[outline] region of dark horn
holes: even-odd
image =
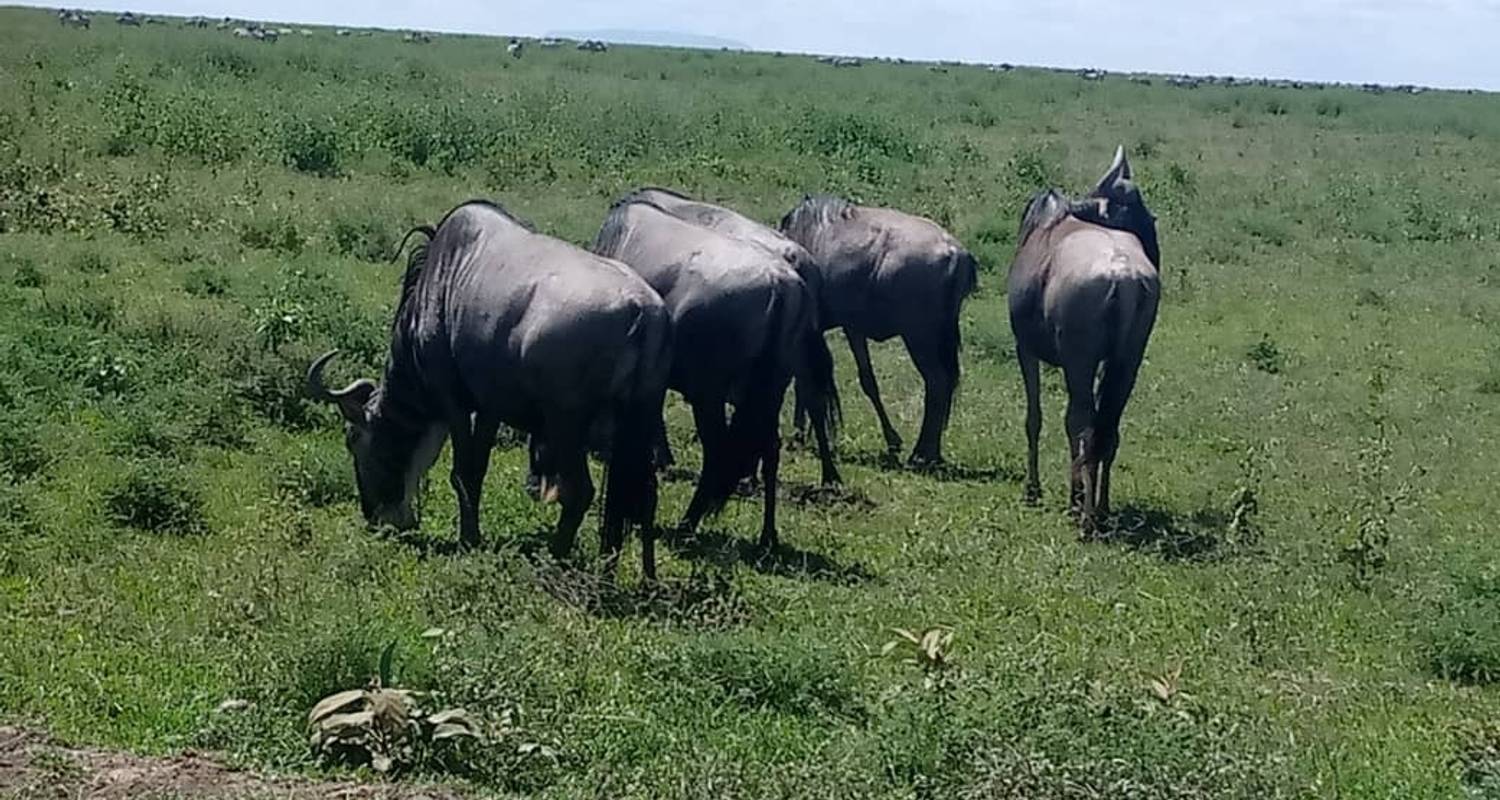
[[[337,398],[326,386],[323,379],[323,372],[328,362],[338,355],[339,349],[334,349],[325,353],[316,359],[309,368],[306,378],[306,390],[309,397],[328,402],[336,402]]]

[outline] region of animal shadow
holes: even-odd
[[[1154,504],[1126,504],[1108,519],[1094,538],[1105,543],[1118,543],[1137,551],[1153,553],[1167,562],[1209,561],[1226,555],[1224,546],[1229,522],[1228,515],[1214,509],[1201,509],[1190,514],[1182,515]]]
[[[975,467],[949,462],[934,464],[910,464],[902,460],[898,454],[887,451],[852,450],[840,453],[838,461],[890,472],[903,472],[926,477],[942,482],[961,482],[980,483],[1009,482],[1020,483],[1024,476],[1017,468],[1002,466]]]
[[[482,532],[479,544],[466,548],[455,538],[438,538],[419,530],[400,532],[388,528],[377,531],[381,537],[409,548],[415,552],[419,558],[460,556],[469,553],[490,552],[516,552],[529,559],[547,551],[553,534],[550,527],[543,526],[532,530],[504,536],[497,536]]]
[[[726,629],[743,625],[750,621],[750,606],[724,571],[696,571],[689,577],[623,587],[614,580],[591,569],[541,556],[532,560],[537,585],[556,600],[596,617],[608,619],[638,619],[705,629]]]
[[[717,566],[726,569],[740,563],[763,574],[818,580],[847,585],[863,584],[874,580],[875,576],[858,563],[842,564],[827,556],[782,543],[771,552],[764,551],[756,542],[731,536],[720,531],[701,531],[694,535],[675,535],[667,532],[662,539],[680,557]]]
[[[866,511],[875,509],[877,505],[863,490],[843,484],[829,485],[782,481],[779,494],[789,502],[802,507],[823,506],[847,506],[855,510]]]

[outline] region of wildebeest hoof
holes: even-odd
[[[779,548],[779,534],[774,530],[770,530],[762,533],[757,545],[757,551],[761,557],[766,557],[774,553]]]
[[[1041,486],[1032,484],[1026,486],[1023,492],[1023,503],[1030,506],[1036,506],[1040,504],[1042,496]]]
[[[759,493],[760,485],[758,480],[754,478],[746,478],[738,483],[736,487],[736,495],[747,498],[754,497]]]
[[[933,471],[942,468],[946,463],[941,455],[930,455],[913,452],[908,461],[908,466],[913,469],[919,471]]]

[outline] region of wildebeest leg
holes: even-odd
[[[764,498],[763,521],[759,545],[765,552],[770,552],[779,546],[779,537],[776,525],[776,499],[779,469],[780,448],[781,444],[779,434],[773,427],[770,438],[762,455],[761,466],[764,489]]]
[[[807,401],[804,395],[804,381],[799,379],[794,382],[793,391],[794,395],[793,418],[793,443],[798,446],[805,444],[807,427],[810,413]],[[823,437],[819,435],[820,445]]]
[[[680,526],[681,531],[694,532],[703,518],[719,502],[729,489],[721,484],[734,481],[727,446],[727,426],[723,400],[693,402],[692,406],[696,427],[703,451],[703,462],[696,488]]]
[[[675,464],[675,458],[672,452],[669,440],[667,436],[665,421],[661,414],[658,414],[653,440],[653,466],[658,470],[667,468]]]
[[[1041,487],[1038,464],[1039,440],[1042,424],[1042,412],[1040,398],[1039,360],[1031,353],[1018,347],[1017,354],[1025,391],[1027,406],[1025,423],[1028,449],[1026,467],[1026,482],[1024,498],[1027,503],[1037,503],[1041,496]]]
[[[1095,495],[1096,457],[1093,446],[1095,418],[1094,378],[1097,365],[1091,361],[1086,364],[1065,364],[1064,369],[1068,398],[1066,426],[1071,460],[1070,487],[1071,508],[1080,516],[1080,524],[1085,534],[1091,534],[1093,530]]]
[[[829,436],[829,423],[826,411],[814,410],[812,414],[815,418],[813,422],[813,429],[819,455],[821,471],[821,483],[825,486],[834,486],[842,483],[842,479],[837,469]]]
[[[953,373],[939,341],[917,336],[903,336],[907,349],[924,381],[924,412],[921,430],[910,460],[913,465],[933,465],[942,463],[941,439],[951,408],[951,404],[957,381],[957,375]]]
[[[871,362],[867,339],[846,329],[845,334],[857,367],[859,382],[862,390],[872,403],[876,412],[888,450],[893,453],[899,453],[902,447],[902,440],[892,425],[881,399],[878,386]]]
[[[478,546],[480,537],[479,510],[483,482],[487,473],[490,455],[498,430],[498,421],[481,417],[471,418],[466,414],[450,424],[449,434],[453,445],[453,454],[450,480],[457,497],[460,515],[459,533],[461,546],[467,548]]]
[[[564,438],[549,440],[558,470],[558,495],[561,511],[555,535],[550,549],[554,558],[564,559],[571,552],[578,529],[594,498],[594,487],[589,473],[587,447],[583,442]]]
[[[1111,471],[1120,443],[1119,428],[1123,412],[1135,385],[1140,359],[1126,360],[1120,359],[1107,362],[1099,387],[1095,446],[1100,463],[1096,511],[1102,517],[1108,515],[1110,510]]]

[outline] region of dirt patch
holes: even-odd
[[[181,798],[307,800],[330,798],[338,800],[460,800],[464,795],[451,789],[418,786],[273,778],[231,768],[208,756],[190,752],[170,757],[144,757],[117,751],[66,746],[34,730],[0,726],[0,797],[33,800],[52,799],[121,800]]]

